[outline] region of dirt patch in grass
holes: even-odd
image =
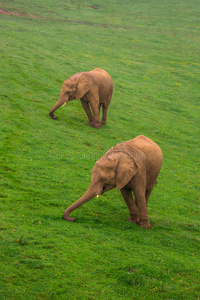
[[[0,8],[0,14],[9,15],[25,17],[30,17],[40,19],[50,20],[67,22],[69,23],[84,24],[89,26],[102,27],[107,27],[108,25],[104,23],[100,23],[100,24],[88,21],[84,21],[72,20],[58,18],[48,17],[34,15],[23,13],[18,13],[10,12],[4,9]],[[128,29],[128,27],[127,26],[123,27],[114,25],[111,26],[110,24],[110,27],[120,28],[124,28]],[[90,8],[94,9],[98,9],[99,8],[93,6]]]
[[[0,8],[0,14],[9,15],[15,15],[19,16],[20,14],[7,11],[7,10]]]
[[[0,8],[0,14],[9,15],[17,16],[28,17],[26,16],[34,18],[50,20],[63,21],[70,23],[84,24],[92,26],[96,25],[94,26],[98,26],[105,27],[108,25],[104,24],[99,24],[99,25],[95,23],[91,22],[84,21],[68,20],[63,20],[58,18],[46,17],[39,16],[23,13],[16,13],[10,12],[4,9]],[[93,7],[90,8],[97,9],[99,8]]]
[[[0,8],[0,14],[9,15],[20,16],[24,15],[19,13],[10,12],[4,9]],[[40,16],[32,15],[28,14],[28,16],[35,18],[40,18]]]

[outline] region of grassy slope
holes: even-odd
[[[199,102],[198,1],[170,1],[166,4],[159,1],[115,1],[100,1],[93,3],[89,1],[47,1],[43,4],[37,1],[1,1],[1,8],[22,14],[20,16],[0,15],[1,41],[0,82],[1,104],[1,191],[1,259],[2,273],[0,286],[3,299],[191,299],[198,299],[199,263],[199,243],[198,172]],[[77,223],[68,223],[62,220],[63,210],[84,193],[90,181],[90,172],[96,160],[115,144],[133,138],[140,134],[147,135],[159,144],[163,150],[164,160],[158,183],[151,196],[148,208],[152,230],[147,231],[127,222],[128,212],[119,192],[115,190],[89,202],[72,214],[77,217]],[[98,130],[88,127],[86,117],[79,101],[73,101],[57,112],[59,119],[55,121],[49,118],[48,111],[58,98],[62,81],[76,72],[90,70],[96,67],[106,69],[114,80],[114,93],[106,126]]]

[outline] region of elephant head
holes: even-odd
[[[107,153],[96,162],[92,172],[91,182],[89,187],[85,194],[78,200],[66,209],[63,215],[63,218],[71,222],[77,220],[73,217],[69,217],[70,213],[94,197],[104,193],[116,187],[120,190],[130,181],[132,177],[134,177],[137,172],[138,168],[136,163],[133,157],[126,153],[121,151],[116,151],[111,148]]]
[[[75,74],[68,79],[64,81],[62,86],[60,95],[58,100],[54,106],[53,106],[49,112],[49,114],[53,119],[57,119],[56,115],[54,115],[54,113],[60,106],[64,106],[68,101],[76,99],[80,99],[90,90],[93,85],[93,81],[91,76],[86,72],[83,72]]]

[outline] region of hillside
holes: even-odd
[[[121,299],[174,299],[199,299],[199,237],[200,224],[199,219],[199,85],[199,2],[195,0],[169,1],[89,1],[74,0],[68,1],[9,1],[0,1],[1,58],[0,95],[1,114],[0,123],[0,193],[1,203],[0,216],[1,260],[0,293],[1,299]],[[91,171],[96,161],[109,149],[118,143],[132,139],[139,135],[144,135],[152,139],[161,147],[164,159],[158,182],[149,199],[148,213],[152,229],[146,230],[128,221],[128,210],[119,191],[115,189],[95,198],[72,213],[77,222],[71,223],[62,219],[64,210],[83,195],[90,183]],[[58,99],[63,81],[78,72],[89,71],[95,68],[102,68],[111,75],[114,85],[114,92],[108,112],[107,124],[98,129],[88,126],[88,120],[79,100],[74,100],[56,111],[57,120],[51,119],[48,112]]]

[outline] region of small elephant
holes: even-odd
[[[83,107],[88,117],[90,126],[94,126],[96,128],[100,128],[102,124],[105,125],[107,117],[107,112],[111,99],[113,91],[113,84],[112,80],[110,76],[106,71],[99,68],[93,70],[88,72],[81,72],[73,75],[69,78],[63,82],[60,95],[57,103],[53,106],[49,112],[49,115],[54,119],[58,118],[54,115],[54,111],[58,109],[61,105],[64,106],[68,101],[76,99],[80,99]],[[103,111],[102,121],[100,121],[100,109],[102,105]]]
[[[77,208],[85,203],[94,197],[104,193],[116,187],[120,190],[122,195],[129,210],[130,215],[129,222],[135,223],[145,228],[151,228],[147,211],[147,205],[149,197],[152,191],[161,168],[163,158],[161,149],[155,142],[144,136],[140,135],[133,139],[123,143],[120,143],[113,147],[102,156],[95,164],[92,171],[92,176],[90,186],[84,195],[78,200],[66,209],[63,215],[64,219],[72,222],[76,220],[74,217],[69,217],[69,214]],[[133,199],[132,190],[134,195],[135,200]]]

